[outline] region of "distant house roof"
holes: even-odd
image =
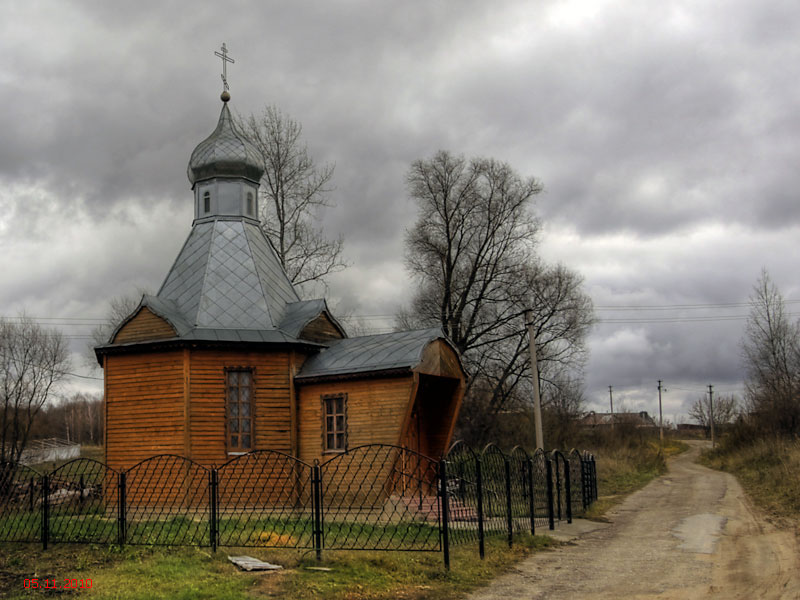
[[[579,422],[583,426],[610,426],[612,423],[617,424],[628,424],[637,427],[655,427],[656,423],[645,410],[635,413],[622,412],[618,413],[598,413],[591,411],[582,417]]]
[[[441,330],[437,328],[430,329],[398,332],[336,340],[329,343],[329,347],[307,360],[295,379],[302,380],[360,373],[413,368],[421,362],[424,349],[431,342],[437,339],[446,339]]]

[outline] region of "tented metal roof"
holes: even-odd
[[[384,371],[408,368],[412,368],[421,362],[424,349],[430,342],[445,337],[440,329],[432,328],[342,339],[329,342],[329,347],[307,360],[296,379],[306,379],[378,371]]]
[[[219,218],[209,222],[196,223],[158,293],[158,299],[173,301],[179,312],[193,328],[275,330],[283,319],[287,303],[299,302],[299,297],[282,268],[274,251],[257,225],[241,218]]]

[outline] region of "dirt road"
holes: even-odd
[[[608,514],[612,524],[588,527],[574,542],[552,551],[537,554],[485,588],[470,596],[470,600],[563,599],[665,599],[676,600],[719,599],[800,599],[800,555],[795,531],[780,530],[766,522],[747,502],[740,486],[733,476],[694,464],[701,443],[694,443],[690,451],[671,459],[668,473],[634,494]]]

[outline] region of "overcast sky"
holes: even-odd
[[[344,234],[350,268],[332,281],[328,298],[342,311],[358,315],[391,315],[411,290],[402,262],[404,230],[415,222],[415,206],[408,198],[403,179],[410,163],[442,149],[468,156],[492,156],[545,183],[535,208],[544,225],[539,249],[546,260],[562,262],[582,275],[602,321],[591,334],[586,393],[590,408],[606,411],[609,385],[615,386],[615,406],[657,413],[656,380],[665,381],[664,416],[673,421],[711,382],[719,392],[741,390],[742,372],[739,346],[752,285],[766,266],[796,315],[800,306],[797,243],[800,231],[800,5],[795,1],[654,1],[333,2],[93,2],[0,0],[0,316],[28,315],[61,326],[72,338],[74,373],[100,378],[81,358],[90,326],[76,319],[102,319],[110,298],[145,288],[156,291],[190,230],[193,202],[185,170],[192,149],[214,129],[220,108],[220,61],[212,54],[225,42],[236,63],[228,68],[233,110],[245,116],[273,103],[303,124],[305,140],[318,163],[335,162],[334,190],[324,224],[330,236]],[[72,389],[102,389],[101,380],[71,378]]]

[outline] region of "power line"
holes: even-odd
[[[33,366],[36,368],[44,369],[51,372],[58,374],[65,375],[77,378],[84,379],[103,381],[103,378],[94,377],[55,369],[50,367],[42,367],[29,362],[27,363],[23,362],[22,364],[26,366]],[[20,362],[19,360],[12,357],[10,357],[6,354],[0,352],[0,358],[7,359],[16,362]]]
[[[654,310],[661,310],[684,309],[690,310],[749,307],[756,306],[757,303],[746,301],[748,302],[720,303],[688,304],[641,305],[598,305],[594,307],[597,310],[609,311],[620,310],[641,310],[645,311]],[[800,299],[794,299],[792,300],[784,300],[784,304],[800,304]]]

